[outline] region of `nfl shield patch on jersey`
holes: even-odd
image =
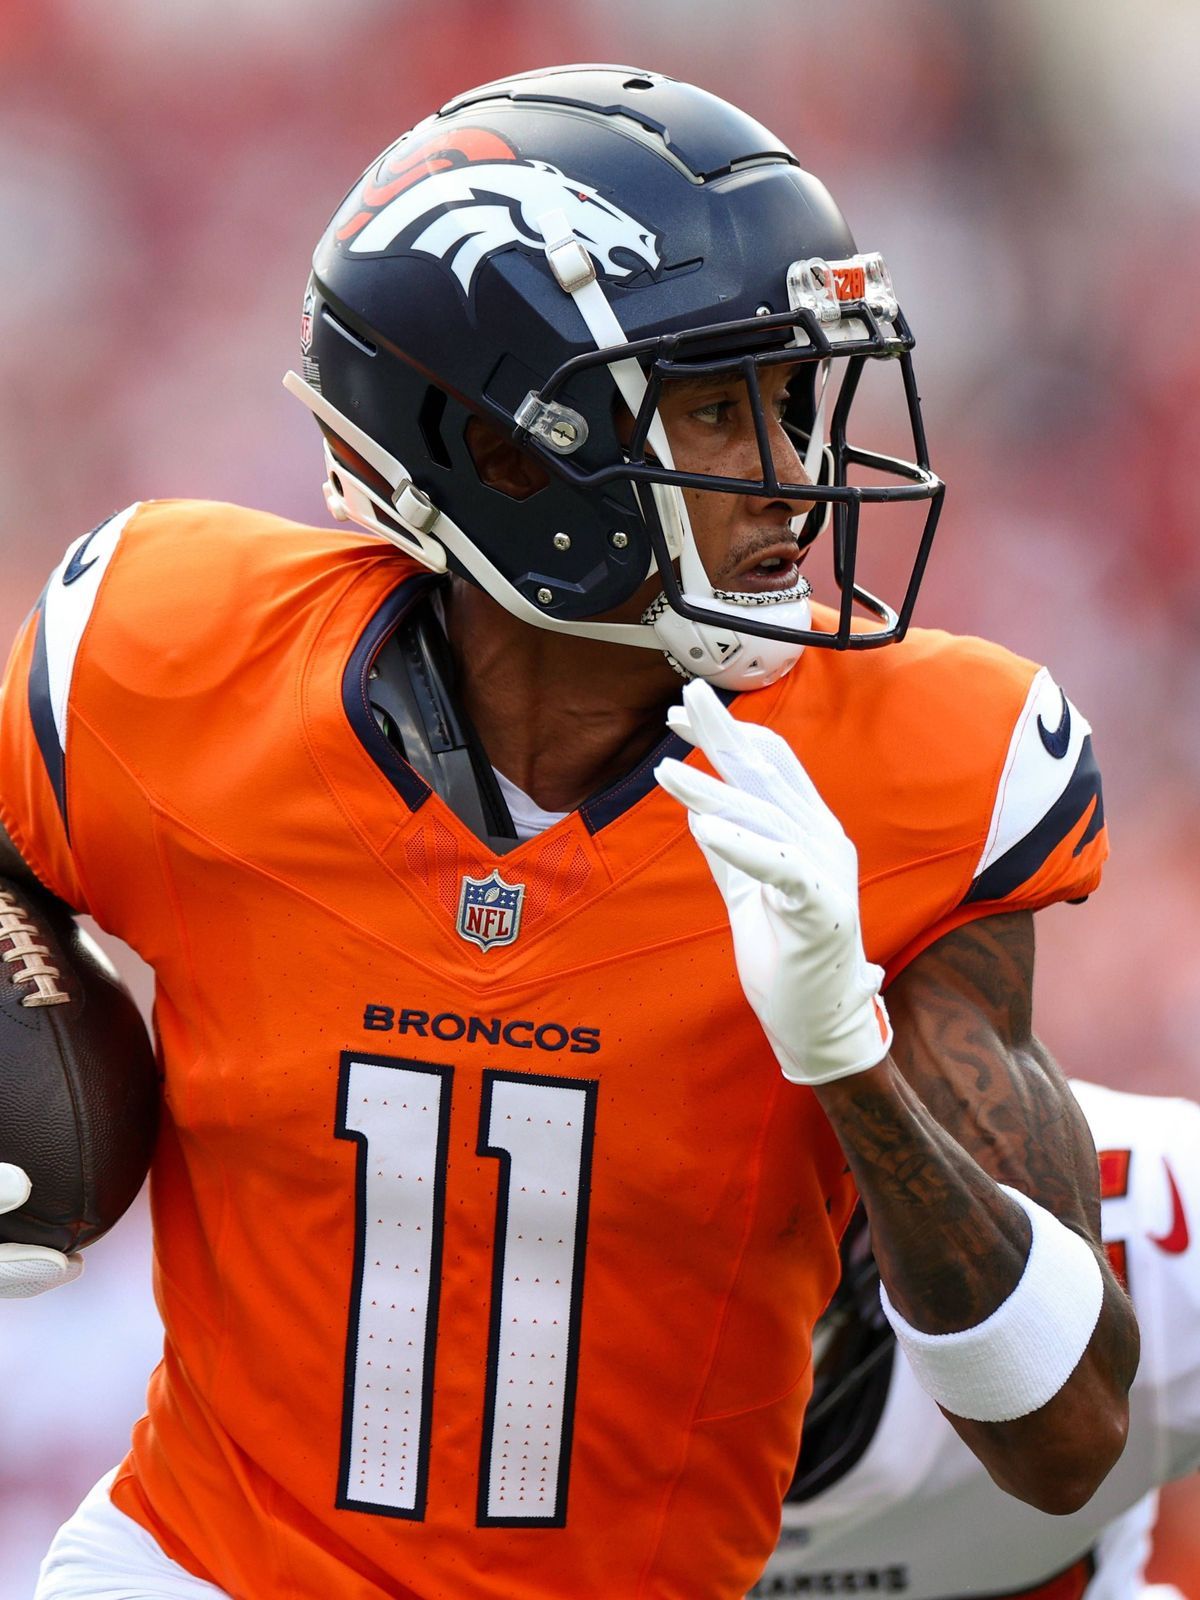
[[[511,885],[503,881],[496,869],[487,878],[479,879],[464,875],[457,917],[457,931],[463,939],[476,944],[482,950],[513,943],[519,932],[525,884]]]

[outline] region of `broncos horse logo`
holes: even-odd
[[[352,254],[377,255],[396,249],[445,261],[468,298],[481,262],[502,249],[518,246],[540,254],[544,243],[539,220],[551,211],[562,211],[579,241],[588,249],[600,274],[618,280],[631,276],[641,264],[654,273],[660,264],[657,236],[651,229],[546,161],[520,159],[502,139],[487,130],[471,129],[433,136],[408,149],[403,139],[355,191],[335,236]]]

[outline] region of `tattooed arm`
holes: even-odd
[[[1104,1306],[1088,1347],[1066,1384],[1040,1409],[1011,1422],[983,1423],[946,1415],[1002,1488],[1048,1512],[1068,1513],[1086,1502],[1123,1449],[1127,1420],[1126,1392],[1136,1369],[1139,1341],[1132,1310],[1100,1247],[1096,1156],[1086,1124],[1060,1072],[1032,1032],[1031,1003],[1034,939],[1031,913],[989,917],[945,936],[913,962],[886,993],[896,1036],[890,1056],[870,1071],[818,1087],[817,1092],[844,1149],[870,1219],[874,1249],[891,1301],[907,1320],[926,1333],[951,1333],[980,1323],[1010,1294],[1021,1276],[1029,1249],[1030,1225],[1023,1211],[996,1186],[1002,1181],[1030,1196],[1093,1245],[1104,1277]]]
[[[774,731],[732,717],[702,680],[687,684],[669,723],[705,753],[718,778],[668,758],[656,768],[657,781],[689,810],[689,824],[726,902],[739,978],[786,1078],[813,1089],[841,1141],[864,1203],[896,1333],[924,1369],[929,1391],[977,1417],[1019,1415],[1007,1422],[951,1421],[1001,1486],[1045,1511],[1068,1512],[1085,1503],[1121,1452],[1128,1421],[1126,1394],[1136,1366],[1138,1339],[1132,1311],[1098,1248],[1097,1160],[1085,1122],[1031,1029],[1032,916],[998,915],[948,935],[914,961],[888,992],[894,1042],[876,998],[880,971],[865,960],[859,924],[857,852],[795,754]],[[1035,1253],[1029,1215],[1013,1193],[1032,1203],[1039,1238]],[[1029,1263],[1029,1281],[1011,1302]]]

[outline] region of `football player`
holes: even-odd
[[[906,321],[882,255],[860,252],[827,192],[763,126],[700,89],[628,68],[568,66],[464,93],[399,140],[355,184],[319,244],[302,306],[300,370],[285,381],[321,425],[334,531],[299,527],[253,510],[191,502],[138,503],[72,544],[14,649],[0,713],[0,812],[21,871],[129,942],[154,967],[165,1108],[151,1184],[165,1350],[128,1458],[67,1525],[45,1564],[39,1600],[103,1592],[532,1600],[742,1596],[771,1556],[809,1385],[811,1329],[839,1277],[838,1240],[858,1189],[870,1216],[892,1323],[964,1439],[1010,1491],[1057,1512],[1085,1502],[1121,1449],[1138,1338],[1130,1307],[1098,1245],[1094,1155],[1083,1119],[1031,1030],[1032,912],[1096,888],[1107,843],[1089,726],[1045,671],[988,644],[907,630],[943,490],[927,459]],[[911,574],[894,605],[866,588],[857,549],[902,512],[919,520]],[[854,396],[866,371],[891,384],[910,452],[897,458],[851,439]],[[72,1264],[39,1259],[47,1285]]]
[[[1200,1468],[1200,1357],[1193,1331],[1200,1311],[1200,1107],[1189,1101],[1130,1094],[1073,1081],[1099,1151],[1103,1234],[1110,1262],[1130,1290],[1142,1333],[1142,1359],[1131,1393],[1130,1437],[1119,1461],[1086,1507],[1064,1517],[1046,1517],[999,1490],[921,1388],[881,1313],[866,1221],[856,1212],[843,1243],[848,1269],[818,1333],[817,1375],[805,1424],[799,1469],[785,1505],[781,1543],[752,1596],[895,1591],[919,1600],[978,1594],[1010,1600],[1114,1600],[1175,1595],[1175,1590],[1145,1584],[1144,1570],[1156,1508],[1156,1487]]]

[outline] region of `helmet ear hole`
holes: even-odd
[[[418,426],[430,460],[436,465],[446,469],[452,468],[452,460],[441,431],[448,398],[443,390],[431,385],[427,389],[417,416]]]
[[[514,444],[496,429],[479,417],[472,417],[467,424],[465,441],[480,482],[486,487],[517,501],[527,500],[550,483],[549,473],[534,457]]]

